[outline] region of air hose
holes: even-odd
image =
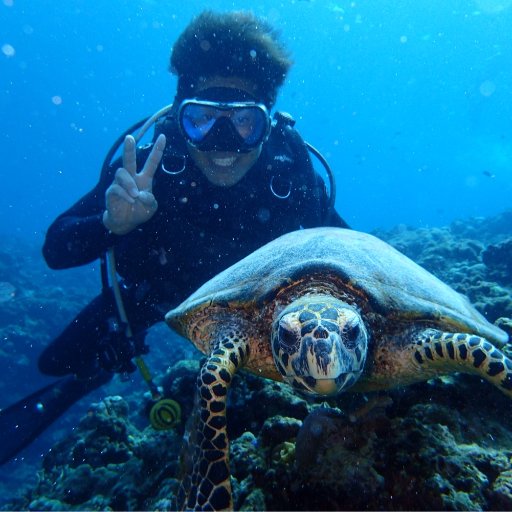
[[[126,328],[125,334],[129,338],[133,338],[133,333],[127,317],[122,298],[118,279],[117,278],[115,266],[115,257],[113,248],[112,247],[108,249],[108,271],[116,305],[119,317],[122,323]],[[153,400],[159,400],[162,395],[153,381],[149,369],[140,355],[134,358],[137,366],[143,378],[149,387]]]
[[[149,413],[149,419],[152,426],[157,430],[166,430],[172,428],[181,421],[181,407],[176,401],[164,398],[152,378],[151,373],[143,358],[139,355],[134,358],[135,363],[148,387],[154,402]],[[128,338],[133,338],[133,333],[124,306],[115,267],[115,257],[113,248],[109,248],[108,253],[108,272],[116,305],[118,312],[119,318],[126,329],[125,333]]]

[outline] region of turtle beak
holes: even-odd
[[[327,396],[334,395],[341,391],[337,388],[335,380],[329,379],[324,379],[322,380],[317,380],[314,387],[311,392],[318,395]]]
[[[347,353],[343,348],[339,335],[332,333],[326,333],[325,337],[317,338],[313,336],[308,336],[304,338],[299,356],[292,365],[295,372],[299,376],[306,374],[318,380],[330,380],[348,370],[352,363],[351,359]]]
[[[359,372],[351,372],[343,373],[334,378],[328,378],[318,379],[308,376],[300,376],[292,375],[287,377],[286,379],[291,386],[302,394],[309,396],[332,396],[340,393],[354,384],[358,379],[362,372],[358,371]]]
[[[332,333],[328,337],[320,339],[309,337],[304,338],[300,350],[295,357],[291,358],[285,378],[293,387],[302,393],[310,396],[317,395],[325,396],[336,395],[354,384],[362,373],[361,361],[354,361],[353,352],[347,349],[342,342],[339,335]]]

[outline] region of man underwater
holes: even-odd
[[[125,137],[122,161],[104,167],[97,185],[50,225],[42,251],[51,269],[65,269],[93,262],[110,250],[115,254],[116,273],[121,277],[120,296],[131,329],[128,337],[113,290],[106,286],[41,354],[38,365],[42,373],[64,378],[0,412],[0,430],[14,441],[0,451],[0,462],[10,459],[78,399],[110,380],[114,374],[134,371],[132,359],[146,352],[145,332],[207,280],[261,246],[287,232],[317,226],[348,227],[330,203],[323,181],[313,168],[306,145],[287,116],[270,114],[292,63],[272,26],[248,12],[215,13],[207,10],[192,20],[177,40],[171,51],[170,70],[178,77],[177,90],[172,106],[156,125],[152,144],[137,148],[133,135]],[[31,407],[44,403],[44,411],[35,417]],[[13,424],[21,425],[15,432]]]

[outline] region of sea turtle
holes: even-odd
[[[512,361],[499,350],[508,339],[507,334],[487,321],[464,297],[386,243],[371,235],[341,228],[315,228],[292,232],[272,241],[207,282],[178,307],[166,315],[167,323],[208,356],[198,375],[195,405],[186,433],[183,462],[184,474],[176,505],[188,509],[232,509],[229,463],[229,444],[226,431],[226,398],[234,374],[241,366],[261,377],[290,383],[296,390],[309,395],[333,395],[345,390],[370,391],[405,385],[453,372],[465,372],[480,375],[512,398]]]

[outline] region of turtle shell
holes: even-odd
[[[353,230],[325,227],[300,230],[286,234],[262,247],[208,281],[179,306],[166,315],[167,322],[180,333],[195,342],[189,330],[191,324],[197,322],[199,315],[214,323],[216,318],[209,318],[206,311],[221,310],[227,313],[240,309],[253,314],[255,321],[268,321],[268,317],[257,314],[285,288],[289,288],[313,275],[321,275],[325,283],[333,282],[337,288],[349,287],[352,296],[358,294],[383,321],[428,322],[448,331],[471,333],[486,337],[490,341],[501,345],[507,341],[509,335],[490,323],[471,305],[467,299],[407,257],[381,240],[371,235]]]

